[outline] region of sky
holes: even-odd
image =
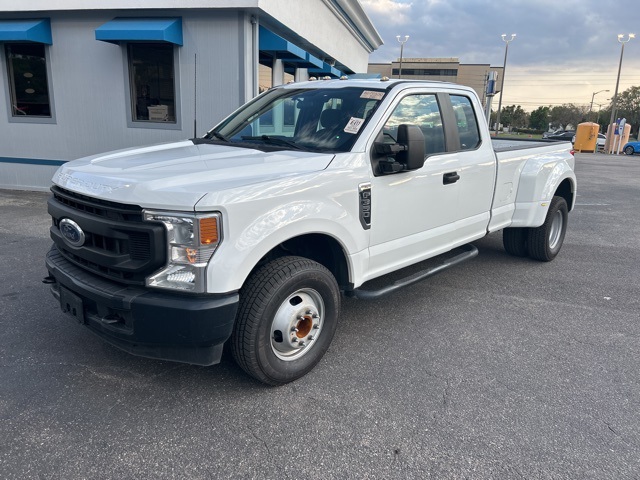
[[[594,92],[609,89],[594,96],[593,111],[606,107],[614,93],[622,44],[618,42],[618,34],[636,33],[637,37],[625,45],[619,89],[620,93],[632,86],[640,86],[640,3],[600,0],[359,0],[384,42],[370,57],[370,62],[389,62],[400,57],[400,46],[395,36],[410,36],[404,47],[403,58],[422,57],[457,57],[461,63],[503,65],[506,45],[500,34],[517,35],[509,45],[502,105],[520,105],[529,112],[539,106],[569,103],[589,107]]]

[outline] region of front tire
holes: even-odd
[[[527,245],[529,256],[534,259],[547,262],[553,260],[559,252],[563,243],[566,231],[568,218],[568,209],[566,201],[562,197],[554,196],[552,200],[544,223],[539,227],[529,229],[527,241]]]
[[[634,152],[634,148],[632,146],[628,146],[624,149],[624,153],[627,155],[632,155],[636,152]]]
[[[331,272],[317,262],[301,257],[287,256],[271,261],[254,272],[240,292],[240,305],[231,341],[233,357],[242,369],[257,380],[270,385],[282,385],[300,378],[314,368],[329,347],[336,329],[340,306],[340,292],[336,281]]]

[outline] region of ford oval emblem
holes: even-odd
[[[79,247],[83,245],[86,239],[85,234],[78,224],[72,220],[67,218],[63,218],[59,223],[59,227],[61,234],[66,242],[70,245],[75,247]]]

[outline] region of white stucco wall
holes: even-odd
[[[244,88],[245,75],[240,31],[245,20],[238,11],[208,12],[188,12],[162,11],[155,14],[162,16],[182,16],[184,45],[176,48],[178,61],[175,65],[176,88],[178,95],[176,104],[179,120],[174,129],[166,129],[163,124],[130,123],[131,114],[127,94],[129,83],[127,75],[125,47],[95,40],[95,28],[123,13],[118,11],[96,12],[64,12],[51,14],[53,44],[49,47],[52,90],[51,95],[55,108],[55,123],[17,123],[10,121],[5,88],[0,89],[0,157],[9,157],[66,160],[110,150],[193,137],[194,101],[194,54],[198,54],[197,114],[198,136],[205,132],[246,100]]]

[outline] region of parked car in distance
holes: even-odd
[[[629,142],[624,145],[623,148],[623,152],[627,155],[632,155],[638,153],[640,153],[640,141],[632,141],[634,142]]]
[[[542,137],[545,138],[549,140],[568,141],[572,141],[573,137],[574,137],[576,132],[571,130],[567,131],[566,131],[559,133],[554,133],[550,134],[546,137]]]
[[[559,134],[564,132],[564,130],[560,129],[556,129],[558,130],[543,132],[542,137],[544,139],[548,138],[551,135]]]

